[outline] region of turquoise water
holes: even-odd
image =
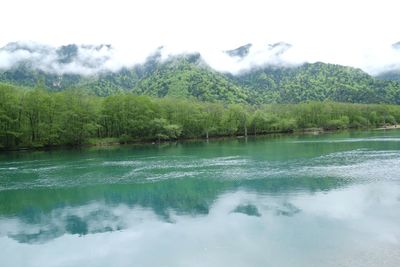
[[[31,152],[0,153],[0,266],[252,266],[400,266],[400,130],[388,131],[355,132],[315,135],[266,137],[157,145],[148,145]]]

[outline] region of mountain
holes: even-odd
[[[99,73],[106,72],[104,66],[111,60],[113,49],[110,45],[80,45],[72,44],[59,47],[55,47],[34,43],[12,42],[0,49],[0,81],[13,83],[24,86],[34,86],[39,83],[43,83],[46,88],[56,91],[79,85],[87,77],[92,76],[90,80],[94,78]]]
[[[118,92],[129,91],[139,94],[161,97],[190,98],[195,98],[204,101],[222,101],[228,103],[244,103],[248,102],[248,93],[234,82],[230,80],[223,74],[215,71],[208,67],[202,60],[199,54],[187,54],[169,58],[163,62],[158,55],[151,55],[144,64],[137,65],[129,69],[125,68],[117,72],[111,72],[103,73],[95,77],[87,78],[83,79],[80,86],[94,92],[98,95],[104,96]]]
[[[377,79],[387,81],[399,81],[400,83],[400,69],[394,70],[386,71],[377,75],[376,78]]]
[[[252,44],[250,43],[247,44],[239,47],[238,48],[226,51],[224,52],[231,57],[235,57],[242,58],[246,57],[249,53],[250,49],[252,46]]]
[[[237,63],[239,63],[246,68],[250,67],[259,66],[264,64],[268,64],[276,66],[281,66],[288,65],[282,57],[292,46],[291,44],[283,42],[279,42],[271,44],[266,44],[262,46],[255,46],[250,43],[239,47],[235,49],[225,51],[223,52],[227,55]]]
[[[194,98],[204,101],[220,101],[228,103],[248,103],[252,104],[275,103],[297,103],[307,101],[323,101],[328,100],[341,102],[364,103],[393,103],[400,104],[400,83],[394,77],[389,80],[376,79],[359,69],[338,65],[319,62],[289,67],[282,65],[259,65],[236,75],[218,72],[208,66],[199,53],[176,55],[163,60],[161,47],[146,59],[144,63],[112,71],[106,68],[112,59],[113,49],[111,45],[89,46],[73,44],[56,48],[37,45],[12,43],[0,49],[0,53],[8,53],[10,60],[15,62],[12,66],[0,61],[0,81],[29,87],[42,86],[51,91],[58,91],[73,87],[80,88],[96,95],[103,96],[128,91],[140,94],[162,97]],[[244,60],[255,55],[252,44],[245,45],[225,52],[228,56]],[[290,44],[282,42],[265,46],[266,52],[277,59],[290,48]],[[70,70],[80,70],[78,74]]]
[[[255,95],[262,99],[261,102],[277,103],[295,103],[307,101],[323,101],[328,100],[340,102],[363,103],[378,103],[382,102],[393,103],[400,103],[400,84],[395,82],[381,81],[376,79],[359,69],[337,65],[318,62],[316,63],[307,63],[297,67],[287,68],[269,66],[253,70],[236,76],[232,75],[229,77]]]
[[[186,98],[193,97],[203,101],[222,101],[228,103],[242,102],[244,103],[249,101],[247,92],[242,88],[222,74],[215,71],[205,65],[201,60],[200,54],[191,54],[170,59],[157,65],[151,74],[144,77],[138,81],[137,85],[132,91],[139,94],[143,94],[161,97],[169,96]]]

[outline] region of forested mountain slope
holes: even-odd
[[[318,62],[313,64],[307,63],[297,67],[287,68],[267,67],[254,70],[236,76],[230,75],[230,78],[249,91],[253,93],[257,102],[268,103],[297,103],[307,101],[321,101],[328,100],[341,102],[362,103],[400,103],[400,83],[393,81],[382,81],[374,78],[361,70],[343,66]]]
[[[68,88],[77,88],[99,96],[105,96],[128,91],[140,94],[161,97],[169,96],[183,98],[193,98],[203,101],[220,101],[228,103],[246,103],[253,104],[276,103],[298,103],[308,101],[321,101],[328,100],[341,102],[362,103],[385,103],[400,104],[400,82],[393,78],[377,79],[358,69],[350,67],[319,62],[315,63],[308,63],[298,66],[292,67],[266,65],[253,68],[235,75],[228,73],[217,72],[208,66],[199,53],[185,54],[162,59],[160,50],[149,56],[145,62],[129,68],[123,68],[116,71],[102,70],[84,75],[67,73],[68,67],[75,58],[79,58],[80,64],[89,70],[94,69],[106,59],[100,57],[93,61],[83,62],[78,56],[78,49],[87,49],[72,45],[67,45],[59,48],[52,52],[57,59],[57,67],[65,72],[48,71],[36,67],[33,60],[22,61],[8,69],[0,69],[0,82],[9,83],[21,86],[33,87],[38,85],[50,91],[62,91]],[[238,57],[245,57],[251,45],[249,44],[234,50],[227,51],[228,54]],[[19,46],[15,44],[5,47],[10,51],[29,51],[35,54],[31,47]],[[97,51],[107,51],[108,46],[98,46],[90,49]],[[287,43],[281,50],[281,44],[277,53],[281,53],[290,47]],[[44,47],[39,47],[42,54],[50,53]],[[270,48],[277,49],[274,45]]]

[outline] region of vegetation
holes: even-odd
[[[40,82],[48,91],[61,91],[74,87],[93,95],[104,96],[132,92],[136,94],[160,97],[189,98],[205,101],[222,101],[228,103],[244,103],[254,105],[281,103],[299,103],[307,101],[327,101],[357,103],[375,103],[400,104],[400,83],[393,74],[377,79],[358,69],[338,65],[321,63],[306,64],[296,67],[289,67],[268,66],[261,68],[255,68],[239,75],[216,72],[206,65],[199,54],[180,55],[163,61],[159,51],[147,59],[145,63],[137,65],[131,68],[124,68],[117,72],[102,72],[96,75],[88,76],[83,76],[75,74],[66,74],[60,75],[48,73],[32,68],[29,64],[21,64],[11,69],[0,72],[0,81],[22,86],[34,87]]]
[[[378,80],[358,69],[338,65],[319,63],[305,64],[298,67],[288,68],[267,67],[255,70],[236,76],[231,76],[241,87],[246,88],[251,95],[252,103],[300,103],[306,101],[330,101],[354,103],[387,103],[400,104],[400,83],[397,81],[388,81]]]
[[[37,147],[67,145],[79,145],[91,143],[95,140],[114,140],[121,143],[140,141],[156,141],[189,138],[207,138],[211,136],[230,136],[251,134],[255,135],[276,132],[288,132],[310,128],[338,129],[372,127],[400,122],[400,106],[379,104],[355,104],[328,102],[310,102],[298,104],[272,104],[256,106],[241,104],[230,104],[219,102],[201,102],[193,99],[173,98],[160,98],[123,93],[105,97],[101,97],[88,94],[83,90],[72,89],[61,92],[50,92],[38,87],[29,90],[5,84],[0,84],[0,147],[4,149],[23,147]]]

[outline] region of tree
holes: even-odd
[[[0,85],[0,147],[12,147],[18,144],[22,135],[20,119],[21,119],[21,115],[20,96],[13,87],[6,85]]]

